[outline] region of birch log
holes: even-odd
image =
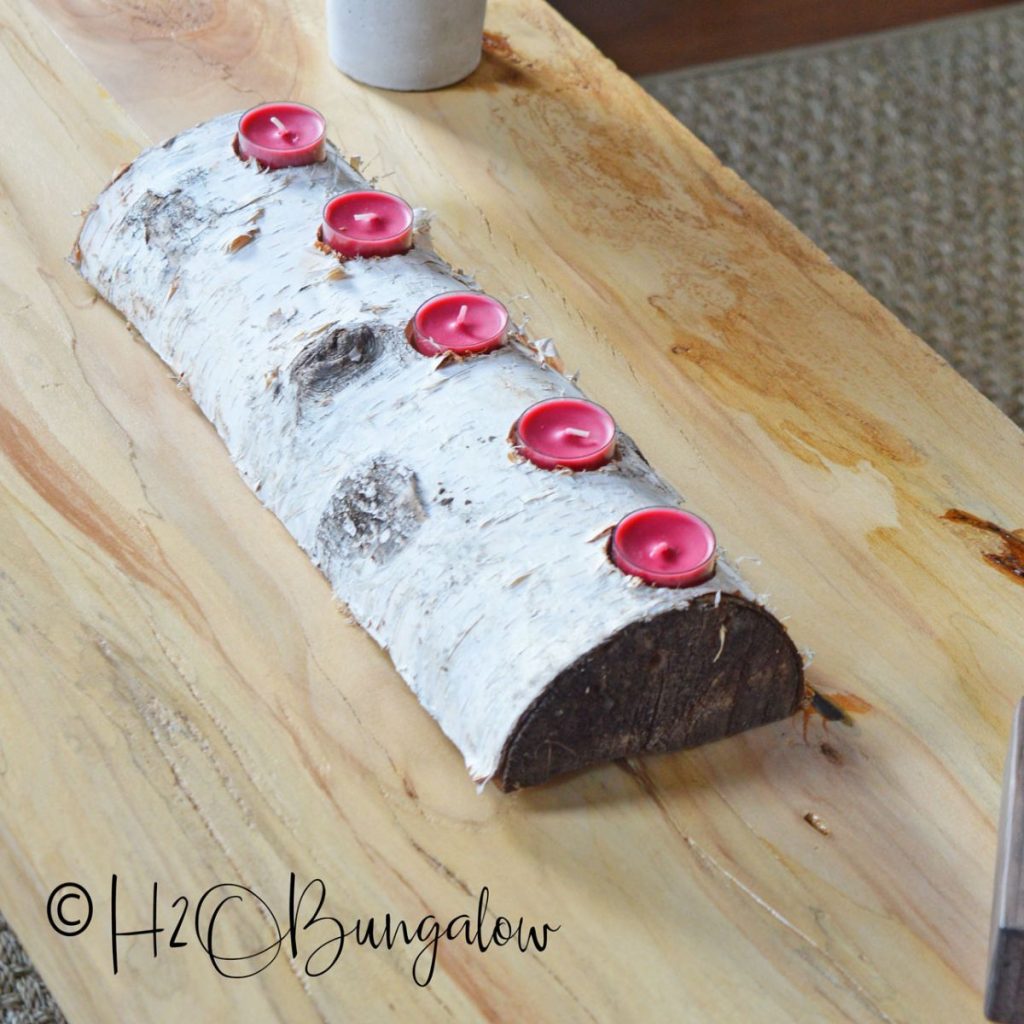
[[[507,437],[520,413],[539,399],[581,393],[521,332],[498,351],[460,361],[424,358],[408,344],[404,328],[426,298],[471,284],[431,250],[424,211],[417,211],[416,246],[405,256],[343,262],[316,244],[322,206],[331,195],[367,184],[332,145],[319,165],[268,171],[238,158],[232,146],[238,114],[210,120],[145,152],[110,184],[86,218],[73,258],[85,278],[128,319],[182,381],[223,438],[242,476],[315,562],[355,617],[389,653],[397,669],[462,753],[473,779],[514,789],[599,760],[692,746],[790,715],[803,697],[802,663],[783,626],[761,606],[735,570],[720,557],[715,577],[699,587],[677,590],[642,586],[610,564],[607,531],[625,514],[641,506],[682,503],[681,497],[653,471],[628,437],[619,435],[617,457],[601,470],[583,473],[550,472],[515,458]]]

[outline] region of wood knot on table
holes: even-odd
[[[1020,584],[1024,584],[1024,531],[1011,531],[995,523],[960,509],[949,509],[940,518],[953,523],[969,527],[975,530],[992,534],[1002,542],[1002,551],[982,552],[982,558],[990,565]]]

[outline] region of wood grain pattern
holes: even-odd
[[[538,0],[495,0],[488,19],[493,38],[485,64],[465,85],[433,95],[391,95],[354,86],[327,65],[319,2],[104,5],[97,0],[2,1],[2,79],[15,96],[4,129],[21,141],[1,154],[4,345],[0,351],[1,668],[6,685],[0,729],[0,902],[72,1021],[208,1019],[299,1022],[336,1019],[585,1020],[675,1019],[682,1004],[692,1021],[980,1021],[1000,773],[1020,676],[1022,588],[985,558],[993,537],[940,517],[957,507],[1010,530],[1024,525],[1021,433]],[[808,677],[853,723],[793,720],[695,752],[624,763],[511,797],[472,791],[459,760],[371,642],[331,604],[325,583],[237,477],[219,441],[166,371],[63,262],[84,205],[142,145],[202,118],[277,94],[317,104],[346,148],[395,171],[386,186],[438,212],[434,237],[442,254],[495,290],[515,282],[536,335],[551,334],[592,397],[612,408],[652,462],[711,518],[744,571],[815,657]],[[116,980],[102,927],[63,941],[47,928],[42,905],[51,886],[73,877],[100,894],[115,870],[140,915],[153,879],[171,897],[241,880],[282,905],[289,871],[325,879],[337,915],[470,913],[486,884],[493,912],[561,925],[543,955],[443,946],[436,979],[424,990],[408,977],[412,952],[351,949],[325,978],[302,979],[281,960],[253,980],[225,983],[193,948],[152,955],[144,939],[124,947]]]

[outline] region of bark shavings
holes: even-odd
[[[712,660],[712,664],[717,663],[722,654],[725,646],[727,631],[725,624],[720,626],[719,633],[719,644],[717,652]],[[719,607],[720,602],[716,600],[714,607]]]
[[[535,567],[519,575],[508,583],[506,585],[507,589],[511,589],[518,586],[531,576],[536,571]]]
[[[822,817],[814,812],[809,812],[804,815],[804,820],[813,828],[822,835],[827,836],[831,836],[831,829]]]
[[[354,473],[340,481],[317,528],[316,535],[318,563],[329,567],[339,560],[346,562],[355,558],[369,559],[377,563],[384,562],[403,548],[426,518],[427,513],[421,498],[417,473],[385,454],[375,456]]]
[[[108,187],[109,187],[118,181],[133,165],[133,161],[129,161],[129,162],[121,164],[113,173],[108,183]]]
[[[351,328],[335,325],[307,344],[294,359],[289,370],[289,378],[296,388],[299,404],[327,399],[350,382],[367,371],[380,356],[383,348],[380,332],[369,324],[363,324]]]
[[[259,174],[265,173],[270,169],[268,165],[255,158],[251,158],[242,152],[240,147],[237,133],[234,134],[231,146],[233,152],[236,158],[243,163],[247,164],[251,163]]]
[[[342,255],[335,250],[324,241],[323,234],[322,225],[317,227],[314,244],[314,248],[318,251],[326,255],[332,256],[340,261],[343,259]]]
[[[255,226],[248,231],[234,237],[227,242],[224,246],[225,253],[230,255],[238,252],[252,242],[259,234],[259,228]]]
[[[822,755],[831,763],[835,765],[841,765],[844,763],[842,754],[835,746],[827,742],[820,742],[819,749]]]
[[[566,369],[565,364],[558,352],[554,340],[550,338],[531,340],[523,333],[517,332],[512,339],[514,343],[539,364],[548,366],[556,372],[564,376]]]

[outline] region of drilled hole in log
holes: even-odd
[[[236,131],[232,141],[232,149],[236,157],[243,163],[252,163],[260,173],[264,173],[271,172],[277,169],[288,169],[286,168],[274,168],[255,157],[251,157],[241,152],[238,135]]]
[[[560,673],[524,713],[506,743],[495,779],[503,790],[515,790],[602,761],[692,747],[788,716],[798,710],[803,694],[802,660],[783,626],[761,607],[737,595],[723,595],[716,608],[714,594],[699,596],[688,608],[670,610],[648,621],[631,623]]]
[[[317,227],[314,245],[316,249],[325,254],[334,257],[340,263],[344,262],[344,258],[342,254],[338,252],[325,242],[323,236],[323,229],[322,224]]]
[[[405,338],[412,350],[421,358],[439,359],[438,367],[454,363],[460,363],[468,359],[480,359],[490,356],[507,349],[507,339],[503,341],[494,348],[486,351],[481,351],[460,353],[450,349],[442,348],[435,353],[421,352],[416,343],[415,317],[407,322],[404,331]]]
[[[317,227],[314,246],[317,250],[325,254],[330,255],[337,259],[340,264],[352,259],[361,259],[370,260],[387,259],[406,254],[416,248],[414,235],[408,249],[400,253],[395,253],[388,255],[372,255],[349,256],[335,249],[324,240],[322,224]]]
[[[415,347],[415,329],[413,319],[410,319],[407,323],[404,330],[404,336],[409,345],[419,355],[423,355]]]
[[[621,463],[623,459],[623,447],[620,441],[620,433],[617,429],[615,445],[602,465],[593,469],[577,469],[572,467],[560,466],[546,471],[561,473],[599,472]],[[522,446],[517,433],[518,419],[510,429],[506,437],[510,448],[509,461],[518,464],[524,464],[530,461],[521,450]]]

